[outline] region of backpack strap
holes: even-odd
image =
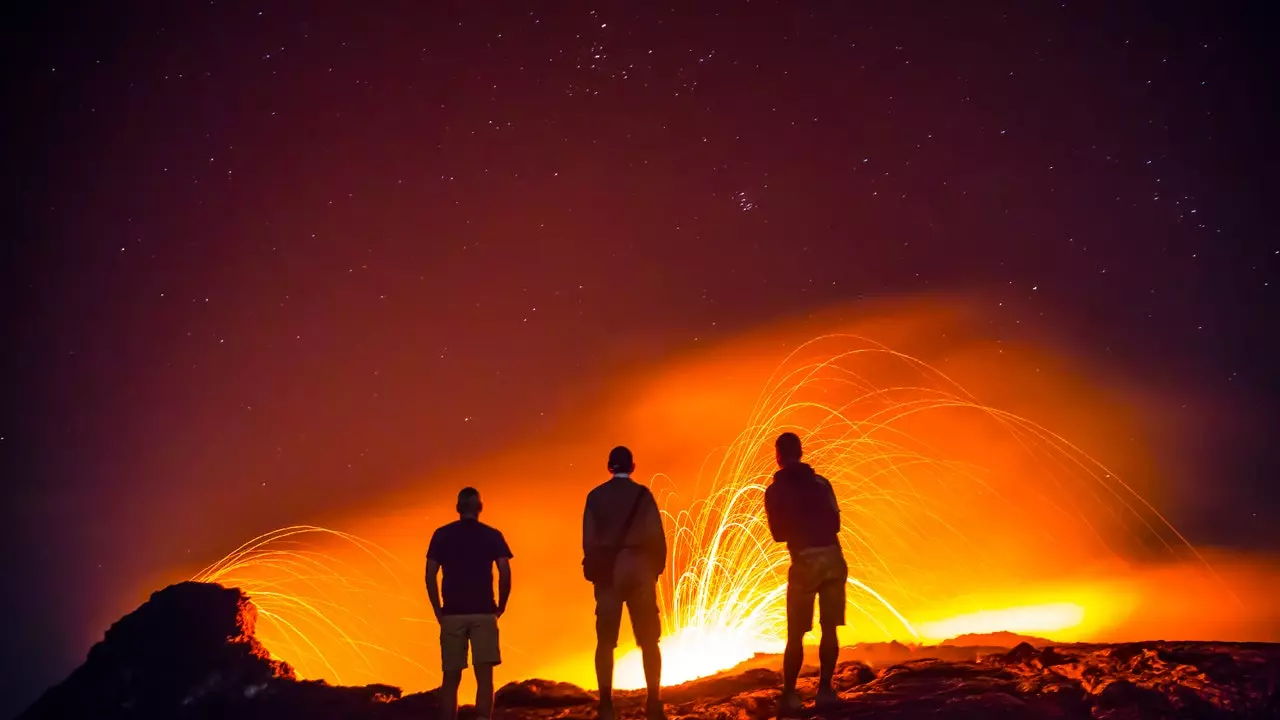
[[[644,486],[639,486],[639,490],[622,525],[621,530],[614,545],[615,553],[620,551],[632,525],[645,492]]]

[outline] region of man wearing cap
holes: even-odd
[[[612,689],[614,654],[619,635],[623,606],[627,607],[635,640],[641,650],[648,694],[645,713],[650,720],[665,718],[660,695],[661,658],[659,646],[661,623],[657,601],[657,579],[665,571],[667,548],[660,512],[651,491],[631,479],[635,464],[630,449],[619,445],[609,453],[608,469],[612,477],[588,493],[583,516],[584,575],[594,584],[597,643],[595,661],[600,700],[599,717],[603,720],[613,720]]]

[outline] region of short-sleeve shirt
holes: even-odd
[[[513,556],[501,532],[474,519],[461,519],[435,530],[430,542],[426,557],[438,563],[442,570],[442,615],[494,614],[497,610],[494,594],[493,566],[496,561]]]

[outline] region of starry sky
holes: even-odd
[[[185,563],[218,556],[245,536],[395,492],[409,477],[455,464],[562,416],[596,379],[836,304],[960,291],[987,303],[991,337],[1061,342],[1108,371],[1157,387],[1199,432],[1157,452],[1192,464],[1213,492],[1178,524],[1196,541],[1254,550],[1276,549],[1275,350],[1280,242],[1273,203],[1277,96],[1264,20],[1231,3],[712,1],[694,3],[260,2],[219,1],[5,5],[6,168],[14,211],[4,257],[6,388],[0,448],[5,480],[5,573],[6,667],[4,708],[16,710],[72,668],[106,625]]]

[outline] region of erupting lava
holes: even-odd
[[[743,429],[727,447],[712,454],[690,503],[668,488],[656,487],[665,504],[671,551],[669,568],[660,585],[664,622],[664,684],[678,683],[729,668],[760,652],[780,652],[785,636],[784,602],[787,552],[769,536],[763,509],[764,491],[775,468],[771,443],[787,429],[802,436],[808,461],[832,481],[841,505],[844,527],[841,535],[850,568],[848,626],[842,629],[842,643],[891,640],[920,643],[970,632],[1009,630],[1069,640],[1089,623],[1096,605],[1036,589],[1067,574],[1053,559],[1115,559],[1140,549],[1149,556],[1198,561],[1195,552],[1168,522],[1124,482],[1065,439],[1031,421],[981,403],[936,368],[877,343],[852,335],[825,335],[800,346],[784,360],[767,383]],[[436,657],[430,645],[415,646],[426,609],[417,585],[420,568],[402,565],[375,546],[341,532],[327,535],[350,545],[364,563],[341,562],[300,542],[322,528],[286,528],[250,542],[194,578],[242,586],[262,608],[259,638],[304,675],[348,682],[375,682],[373,654],[388,657],[429,683],[436,674],[417,664]],[[643,687],[639,655],[631,651],[618,661],[616,683],[619,688]],[[996,605],[980,596],[993,589],[1018,589],[1020,600]]]
[[[833,335],[817,338],[791,353],[771,378],[746,425],[715,466],[709,494],[687,509],[667,514],[673,538],[672,569],[662,586],[664,615],[676,661],[664,671],[664,683],[678,683],[731,667],[759,652],[777,652],[785,639],[785,587],[788,559],[785,547],[772,541],[763,511],[764,492],[775,470],[772,439],[788,429],[801,435],[808,461],[831,480],[840,501],[843,521],[842,542],[850,568],[848,584],[850,639],[920,641],[922,636],[900,609],[945,600],[948,593],[926,589],[963,571],[966,585],[984,576],[989,582],[1008,582],[1004,567],[989,568],[991,534],[973,525],[990,520],[992,511],[1013,519],[1028,513],[1043,524],[1049,511],[1060,516],[1060,530],[1074,534],[1083,523],[1098,533],[1100,521],[1131,523],[1169,552],[1195,552],[1162,516],[1118,478],[1064,439],[1033,422],[981,404],[941,372],[920,361],[860,337]],[[928,626],[927,637],[940,640],[967,632],[1012,631],[1054,633],[1080,626],[1086,610],[1075,603],[1057,603],[1025,607],[974,610]],[[955,449],[941,447],[947,435],[966,434],[982,427],[1008,435],[1006,446],[1024,448],[1023,476],[1012,483]],[[619,661],[617,684],[623,688],[644,687],[638,650]],[[941,547],[950,567],[917,563],[920,556],[938,556]],[[943,429],[929,423],[936,416],[946,423]]]

